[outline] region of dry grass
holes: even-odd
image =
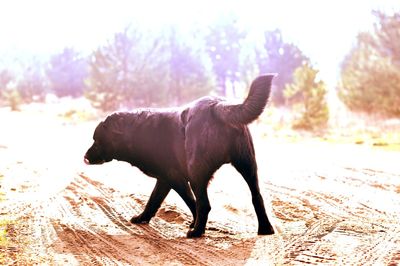
[[[4,247],[7,247],[8,242],[7,233],[7,226],[11,222],[6,219],[4,219],[1,217],[3,214],[4,213],[0,213],[0,249]],[[1,187],[2,181],[4,176],[0,173],[0,202],[5,200],[4,199],[5,195],[3,191],[1,190],[2,186]],[[2,252],[0,252],[0,264],[4,262],[5,258]]]
[[[315,139],[332,143],[338,143],[364,145],[380,149],[400,151],[400,119],[386,119],[381,117],[370,115],[353,113],[348,110],[341,104],[336,104],[335,109],[330,111],[330,121],[328,127],[313,132],[297,130],[292,129],[292,124],[295,114],[287,109],[268,106],[260,118],[252,126],[253,130],[258,131],[262,136],[282,139],[289,142],[300,142],[304,140]],[[54,98],[44,104],[37,103],[28,105],[21,105],[21,111],[28,114],[39,113],[49,116],[56,116],[66,122],[64,123],[74,124],[101,119],[107,115],[95,109],[91,106],[89,101],[83,98],[77,99],[69,99],[71,98],[60,99]]]
[[[274,137],[291,142],[299,142],[310,139],[317,139],[331,143],[365,145],[374,148],[397,151],[400,151],[400,119],[389,119],[371,115],[354,113],[343,108],[334,112],[331,111],[331,118],[328,127],[313,132],[294,130],[292,124],[293,115],[289,110],[281,108],[269,107],[255,124],[254,128],[260,129],[264,136],[270,137]]]

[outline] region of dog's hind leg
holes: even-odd
[[[132,217],[130,221],[135,224],[142,223],[148,223],[153,216],[155,215],[159,208],[171,189],[170,185],[167,183],[158,179],[147,204],[144,210],[140,215]]]
[[[183,178],[181,179],[174,179],[170,182],[171,186],[180,196],[184,201],[189,208],[193,216],[193,221],[190,225],[190,228],[193,228],[194,226],[196,215],[196,205],[194,197],[188,182]]]
[[[254,156],[247,156],[239,159],[233,160],[232,164],[242,176],[243,176],[249,187],[252,195],[252,201],[258,220],[259,225],[258,230],[258,235],[267,235],[274,234],[274,230],[266,214],[264,203],[260,191],[258,181],[257,169],[257,165]]]
[[[207,176],[207,178],[201,178],[196,179],[196,177],[192,179],[197,180],[197,182],[192,180],[191,185],[196,198],[196,216],[195,221],[194,228],[189,230],[186,237],[192,238],[196,237],[200,237],[205,231],[206,224],[208,219],[208,215],[211,209],[210,203],[208,198],[207,189],[208,182],[211,178],[211,176]]]

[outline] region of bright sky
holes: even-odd
[[[400,10],[400,1],[390,0],[340,0],[332,1],[310,0],[277,0],[273,1],[237,0],[208,0],[190,1],[170,0],[166,1],[144,0],[111,0],[107,1],[79,0],[0,0],[0,63],[10,59],[10,57],[24,58],[33,56],[40,57],[61,51],[65,46],[71,46],[88,53],[107,40],[116,32],[124,28],[130,21],[135,20],[144,25],[155,28],[166,23],[174,23],[184,27],[189,27],[195,23],[199,25],[205,25],[213,19],[225,13],[232,11],[238,14],[243,23],[254,31],[268,29],[280,28],[285,39],[298,45],[303,51],[321,71],[322,77],[333,85],[339,64],[354,42],[356,34],[361,30],[367,30],[371,27],[373,19],[370,10],[377,9],[387,11]]]

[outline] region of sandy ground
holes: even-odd
[[[266,136],[256,127],[252,128],[255,138],[261,189],[273,223],[279,233],[272,236],[257,236],[257,224],[249,190],[240,175],[230,166],[224,166],[217,173],[209,188],[209,196],[212,207],[205,236],[199,239],[185,239],[191,217],[189,210],[175,192],[170,193],[157,215],[148,225],[133,225],[128,222],[131,217],[140,213],[147,201],[155,181],[125,163],[113,162],[100,166],[85,166],[82,161],[83,155],[90,143],[95,122],[75,123],[41,111],[10,112],[0,108],[0,264],[30,265],[34,264],[57,265],[289,265],[313,264],[360,265],[396,265],[400,263],[400,152],[382,150],[360,145],[330,144],[311,140],[293,143]]]

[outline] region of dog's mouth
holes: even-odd
[[[84,158],[84,163],[87,165],[99,165],[105,163],[105,160],[96,161],[92,161],[92,162],[88,159],[85,157]]]

